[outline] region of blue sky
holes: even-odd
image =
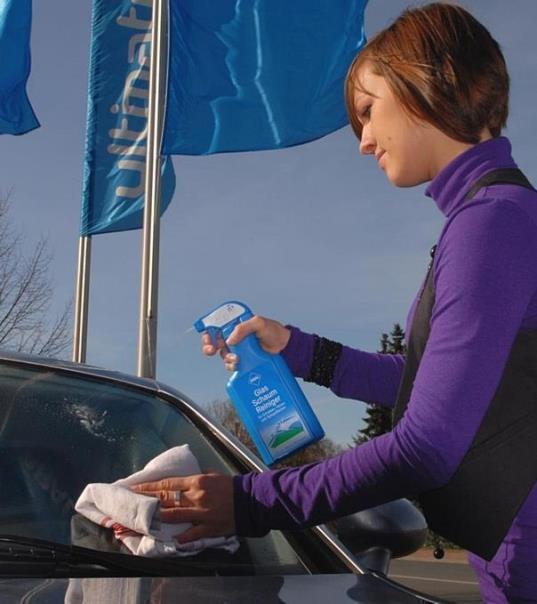
[[[218,360],[201,357],[197,335],[185,332],[201,314],[228,299],[244,300],[257,312],[366,350],[377,350],[381,333],[390,330],[396,321],[404,324],[409,306],[425,270],[429,250],[441,228],[442,217],[432,201],[423,195],[424,187],[397,190],[388,184],[372,158],[359,157],[356,141],[348,127],[318,141],[285,150],[197,157],[175,156],[177,187],[174,200],[162,220],[158,363],[158,377],[202,404],[225,396],[224,386],[228,376]],[[23,137],[0,136],[0,191],[12,190],[12,220],[27,236],[28,246],[42,236],[48,237],[54,256],[52,268],[56,311],[73,295],[76,269],[85,124],[91,0],[35,2],[32,42],[33,69],[27,90],[43,127]],[[88,363],[135,373],[140,289],[141,231],[93,237]],[[515,158],[532,182],[537,183],[537,155],[534,150],[536,132],[537,54],[535,40],[536,0],[468,0],[461,2],[485,24],[500,43],[507,58],[512,80],[511,115],[505,134],[511,138]],[[338,399],[322,388],[306,384],[305,391],[329,436],[345,444],[361,425],[365,405]],[[400,0],[371,0],[366,13],[366,34],[370,36],[393,20],[409,2]]]

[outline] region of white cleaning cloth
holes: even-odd
[[[189,523],[168,524],[159,522],[160,501],[156,498],[132,492],[128,487],[139,483],[159,480],[175,476],[186,476],[201,473],[199,464],[187,445],[182,445],[168,450],[151,460],[142,470],[111,484],[95,483],[87,485],[75,505],[76,511],[95,523],[107,528],[113,528],[116,538],[122,541],[131,552],[136,555],[152,557],[177,555],[182,556],[194,555],[206,548],[221,548],[233,554],[240,546],[236,537],[222,537],[201,539],[185,544],[179,544],[172,537],[182,533],[193,525]]]

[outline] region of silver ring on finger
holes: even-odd
[[[172,499],[174,503],[178,508],[180,505],[182,494],[183,493],[179,490],[177,490],[172,492]]]

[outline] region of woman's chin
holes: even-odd
[[[416,186],[421,184],[427,181],[427,178],[420,178],[406,174],[399,173],[395,173],[387,169],[385,171],[388,181],[393,185],[400,188],[407,188]]]

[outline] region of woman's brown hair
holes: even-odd
[[[373,37],[357,56],[349,69],[345,85],[347,109],[354,132],[360,139],[362,127],[356,113],[354,98],[356,91],[368,92],[362,88],[358,77],[361,68],[366,64],[377,74],[385,78],[393,92],[411,116],[428,122],[455,140],[468,143],[478,143],[483,130],[488,127],[493,137],[499,136],[506,123],[508,112],[509,78],[504,58],[498,44],[485,27],[462,7],[441,3],[432,3],[424,6],[405,10],[393,24]]]

